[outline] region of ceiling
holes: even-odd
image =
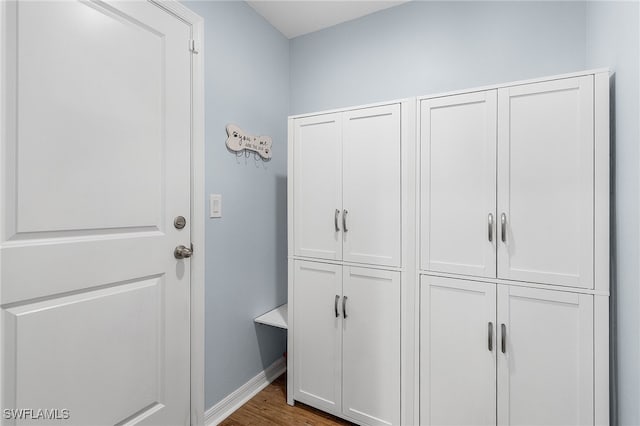
[[[284,35],[289,39],[326,28],[404,3],[409,0],[397,0],[393,1],[383,0],[374,1],[362,0],[337,1],[333,0],[327,1],[313,0],[282,1],[260,0],[246,2]]]

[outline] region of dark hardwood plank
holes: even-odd
[[[293,408],[286,403],[286,372],[251,399],[220,424],[222,426],[265,426],[269,425],[316,426],[350,426],[354,424],[297,402]]]

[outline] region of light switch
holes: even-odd
[[[210,218],[221,218],[222,216],[221,209],[221,205],[222,201],[221,194],[210,194]]]

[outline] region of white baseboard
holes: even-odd
[[[272,364],[226,397],[205,412],[205,426],[213,426],[217,425],[225,419],[273,381],[286,371],[286,362],[284,357],[277,360]]]

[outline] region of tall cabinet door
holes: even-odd
[[[498,353],[498,425],[593,425],[593,295],[501,285],[498,290],[498,314],[500,349]]]
[[[400,104],[344,112],[343,118],[343,189],[344,241],[343,252],[345,261],[391,266],[400,266],[401,244],[401,170]]]
[[[342,205],[342,191],[341,114],[326,114],[294,120],[294,164],[293,169],[294,237],[295,255],[325,259],[338,260],[342,259],[342,236],[340,220]]]
[[[400,425],[400,272],[395,272],[344,266],[343,283],[344,304],[343,335],[343,413],[357,421],[369,425]]]
[[[496,425],[496,353],[498,349],[496,329],[496,288],[494,284],[428,276],[422,276],[420,290],[421,303],[420,322],[420,425]]]
[[[420,170],[421,236],[420,255],[421,269],[426,270],[495,278],[496,270],[496,112],[496,90],[423,100],[420,107],[420,146],[421,166]]]
[[[294,398],[300,401],[330,412],[339,413],[341,409],[341,360],[342,346],[341,333],[342,317],[338,310],[342,287],[342,266],[304,261],[295,261],[294,272],[295,287],[293,291],[294,345],[293,352],[295,374],[294,379]]]
[[[498,207],[500,235],[498,246],[498,277],[506,279],[587,288],[593,288],[593,244],[594,160],[593,75],[504,88],[498,90]]]

